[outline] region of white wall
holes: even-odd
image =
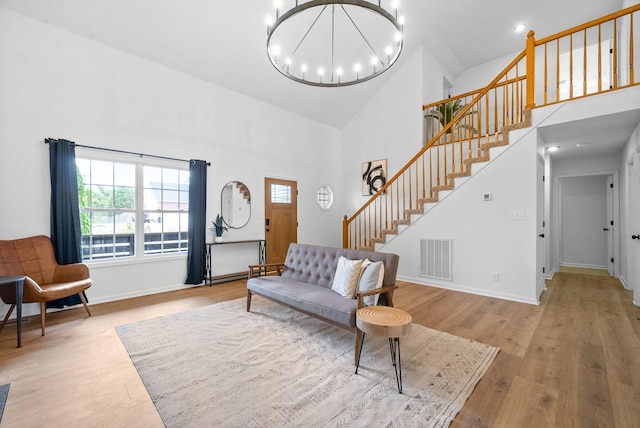
[[[502,72],[506,67],[520,52],[516,52],[510,54],[466,70],[456,77],[455,82],[455,93],[460,94],[486,87],[493,79],[497,77],[498,73]],[[526,34],[523,36],[522,49],[526,47]],[[526,71],[522,70],[519,72],[523,73]]]
[[[220,209],[220,193],[225,183],[232,180],[243,181],[252,191],[253,215],[248,227],[225,233],[226,239],[252,239],[264,237],[264,176],[298,180],[299,242],[325,245],[341,245],[340,219],[344,211],[339,200],[331,211],[322,211],[315,205],[315,191],[321,183],[339,190],[341,165],[335,161],[340,149],[340,131],[283,110],[61,30],[0,7],[0,181],[0,201],[0,238],[9,239],[39,234],[49,235],[49,204],[48,147],[42,141],[47,137],[70,139],[78,144],[119,149],[185,159],[196,158],[213,162],[208,171],[208,218],[213,220]],[[88,292],[89,299],[94,303],[182,287],[186,274],[186,257],[156,259],[152,262],[120,265],[105,263],[91,267],[94,284]],[[214,264],[214,274],[237,271],[226,263],[234,260],[246,269],[246,265],[257,261],[257,249],[225,248],[229,254],[225,262]]]
[[[370,100],[352,120],[344,127],[342,135],[342,182],[339,196],[344,202],[345,214],[352,215],[367,199],[362,193],[361,167],[363,162],[387,158],[388,177],[392,177],[422,146],[422,50],[418,50]]]
[[[454,82],[454,78],[444,67],[439,64],[433,55],[426,49],[422,49],[422,77],[423,93],[421,101],[421,104],[428,104],[442,100],[444,96],[443,91],[443,79],[446,78],[450,83]]]

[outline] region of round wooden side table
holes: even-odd
[[[398,308],[385,306],[367,306],[358,310],[356,314],[356,326],[362,333],[362,338],[357,360],[355,373],[357,374],[366,332],[375,336],[388,337],[392,362],[396,375],[396,379],[399,393],[402,393],[402,376],[400,346],[400,337],[407,335],[410,331],[412,318],[410,314]]]

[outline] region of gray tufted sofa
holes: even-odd
[[[392,296],[395,285],[399,256],[394,254],[291,243],[284,264],[249,265],[249,278],[247,284],[247,311],[250,311],[252,294],[256,294],[332,324],[358,333],[355,322],[356,312],[360,307],[364,306],[363,297],[380,293],[379,304],[393,306]],[[384,277],[382,288],[358,294],[356,299],[345,298],[331,289],[340,255],[350,259],[366,259],[384,262]],[[360,346],[361,334],[355,334],[355,343],[356,356]],[[260,275],[268,271],[276,271],[277,275]]]

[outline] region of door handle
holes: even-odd
[[[543,234],[539,234],[539,237],[543,238],[546,236]]]
[[[609,231],[609,228],[603,228],[603,231]]]
[[[636,239],[640,240],[640,235],[632,235],[631,237],[632,239]]]
[[[269,232],[270,230],[271,229],[266,229],[266,232]]]

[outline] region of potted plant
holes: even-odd
[[[215,242],[220,242],[224,241],[222,236],[223,232],[228,230],[228,227],[224,226],[223,218],[218,213],[216,219],[216,220],[212,222],[214,226],[214,227],[210,229],[215,232]]]
[[[465,106],[460,99],[447,101],[438,105],[426,113],[426,117],[434,118],[439,122],[442,127],[441,129],[447,126]],[[462,123],[459,121],[446,131],[446,134],[452,134],[455,129],[467,129],[474,134],[478,131],[470,125]],[[470,109],[464,116],[476,113]]]

